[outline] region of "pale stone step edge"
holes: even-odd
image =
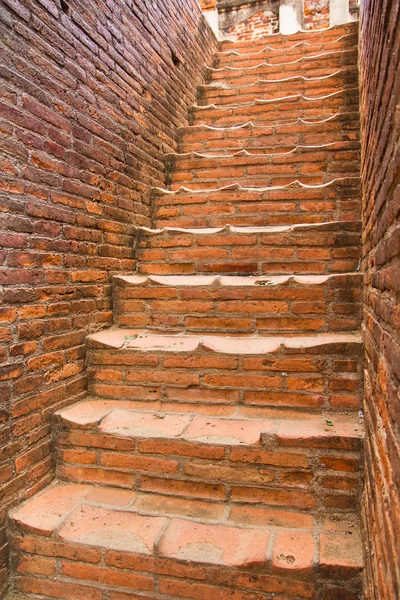
[[[361,347],[362,343],[361,334],[357,332],[312,334],[299,336],[244,335],[242,336],[176,333],[168,334],[152,332],[144,330],[118,328],[105,330],[87,336],[87,340],[106,347],[124,350],[174,352],[194,352],[201,348],[207,351],[228,354],[253,355],[275,353],[285,349],[292,350],[303,350],[338,344],[355,344]]]

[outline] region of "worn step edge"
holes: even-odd
[[[206,411],[213,407],[200,401],[191,402],[191,408],[189,412],[187,403],[169,403],[166,409],[158,402],[156,407],[153,402],[114,399],[110,399],[90,394],[80,401],[56,411],[53,416],[55,423],[63,426],[71,426],[85,429],[95,428],[109,415],[114,411],[123,411],[145,416],[156,415],[185,416],[188,423],[193,421],[194,417],[219,422],[225,421],[242,422],[256,424],[267,422],[276,424],[289,423],[297,423],[305,425],[303,430],[293,430],[284,434],[286,438],[305,438],[315,436],[316,433],[323,438],[328,438],[334,435],[349,435],[357,439],[363,439],[363,428],[360,413],[354,409],[350,411],[333,413],[325,409],[316,414],[303,408],[283,407],[265,407],[261,409],[251,410],[248,406],[235,403],[227,406],[229,411],[218,414]],[[143,433],[145,437],[160,437],[175,438],[168,427],[168,433]],[[268,444],[268,436],[279,432],[268,427],[266,431],[260,430],[264,435],[263,442]],[[260,437],[245,443],[252,445],[260,443]],[[107,433],[107,427],[98,430],[101,435]],[[121,437],[132,435],[125,431]],[[134,432],[135,437],[142,435]],[[182,435],[185,435],[186,424]]]
[[[93,399],[88,398],[69,407],[56,412],[54,418],[59,423],[91,430],[96,429],[99,434],[108,434],[132,438],[162,438],[168,440],[182,440],[198,444],[214,444],[266,447],[275,446],[274,442],[292,445],[299,439],[301,445],[315,444],[317,438],[321,447],[327,444],[331,446],[333,441],[343,437],[352,441],[353,450],[359,449],[364,434],[361,419],[357,413],[335,414],[329,413],[311,414],[297,410],[295,417],[292,410],[287,416],[284,411],[275,411],[275,415],[268,414],[251,418],[241,413],[241,407],[236,407],[236,414],[219,416],[203,414],[197,411],[194,404],[192,412],[176,410],[156,410],[150,407],[146,408],[145,403],[139,408],[136,402]],[[235,430],[240,425],[240,432],[235,434]]]
[[[148,235],[155,236],[170,232],[183,233],[203,236],[206,235],[214,235],[218,233],[227,232],[239,234],[245,234],[272,233],[270,234],[303,231],[335,231],[339,230],[342,231],[359,232],[361,228],[361,221],[329,221],[320,223],[302,223],[290,225],[252,226],[235,226],[228,224],[222,227],[204,228],[190,228],[164,227],[160,229],[156,229],[145,227],[135,227],[135,231]]]
[[[190,287],[194,286],[199,287],[203,286],[208,288],[213,287],[242,287],[265,286],[272,287],[288,285],[292,283],[302,285],[322,285],[329,281],[335,281],[339,282],[343,279],[353,278],[361,281],[362,277],[361,273],[350,272],[352,273],[345,273],[321,275],[303,275],[260,276],[256,277],[249,276],[197,275],[171,275],[167,276],[149,275],[114,275],[113,280],[118,283],[139,286],[143,286],[149,283],[153,283],[164,286],[185,287]]]
[[[331,345],[355,345],[359,348],[362,344],[361,334],[357,332],[313,334],[300,336],[276,335],[259,335],[225,336],[213,334],[158,333],[144,330],[116,328],[101,331],[87,336],[88,343],[94,347],[103,347],[131,351],[144,352],[157,350],[161,352],[194,352],[200,348],[206,351],[227,354],[253,355],[275,353],[283,349],[304,351],[308,349],[325,347],[328,351]]]

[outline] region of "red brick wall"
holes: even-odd
[[[364,334],[366,349],[364,410],[366,423],[365,470],[366,477],[363,504],[364,525],[366,538],[366,598],[377,600],[394,600],[400,598],[400,568],[399,551],[400,529],[400,413],[399,387],[400,373],[400,309],[399,305],[400,283],[400,153],[399,149],[400,123],[399,102],[400,98],[400,4],[398,0],[365,0],[361,5],[361,46],[360,61],[362,98],[361,103],[363,156],[362,174],[363,196],[363,264],[365,275],[364,310]]]
[[[149,186],[164,184],[163,153],[176,149],[176,127],[186,122],[188,106],[195,102],[196,85],[203,81],[204,66],[209,64],[216,44],[195,0],[133,0],[69,0],[63,12],[60,0],[2,0],[0,7],[0,76],[4,82],[0,92],[0,590],[5,577],[6,547],[4,524],[7,509],[48,482],[52,478],[51,417],[56,409],[79,398],[85,391],[84,341],[86,333],[111,324],[110,275],[112,271],[133,271],[132,249],[133,223],[149,224]]]
[[[304,29],[321,29],[329,27],[330,9],[330,0],[304,0]]]
[[[223,31],[225,36],[230,39],[240,41],[257,39],[265,35],[276,33],[279,31],[279,18],[277,14],[272,11],[267,10],[263,10],[256,13],[245,21],[237,24]]]

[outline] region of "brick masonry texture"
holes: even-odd
[[[4,523],[7,508],[49,483],[53,475],[50,421],[55,410],[79,398],[85,392],[84,339],[87,333],[111,324],[110,272],[135,270],[132,252],[133,224],[149,224],[150,186],[165,184],[163,155],[177,149],[177,127],[187,124],[187,108],[195,102],[196,86],[204,80],[204,70],[217,46],[195,0],[173,0],[148,3],[137,0],[72,0],[64,4],[54,0],[3,0],[0,7],[1,88],[0,109],[0,461],[0,587],[5,578],[6,546]]]
[[[332,76],[343,89],[325,96],[326,103],[297,96],[292,105],[261,99],[261,114],[253,115],[257,102],[244,101],[251,88],[236,98],[237,113],[225,115],[239,130],[254,117],[265,134],[273,119],[283,147],[291,146],[302,115],[312,118],[306,135],[317,134],[313,122],[329,123],[340,115],[339,140],[336,126],[323,145],[300,146],[286,152],[256,151],[230,155],[217,145],[208,156],[166,150],[170,190],[155,189],[155,196],[191,200],[196,192],[207,199],[197,216],[208,219],[212,192],[226,193],[226,183],[243,192],[254,177],[255,193],[269,196],[274,172],[299,201],[316,200],[305,180],[330,188],[321,198],[334,200],[323,223],[315,204],[303,208],[314,220],[305,224],[293,205],[289,223],[278,215],[272,227],[224,226],[210,229],[171,229],[158,230],[134,225],[138,263],[135,275],[124,275],[108,270],[114,281],[114,325],[149,327],[149,331],[114,327],[87,335],[88,397],[71,405],[61,400],[52,425],[58,453],[57,476],[65,481],[40,491],[10,514],[8,531],[13,547],[10,584],[19,596],[101,600],[189,598],[202,600],[212,594],[217,600],[316,599],[360,600],[362,559],[357,514],[363,429],[359,416],[363,350],[358,328],[361,278],[358,271],[362,227],[357,215],[359,142],[356,131],[358,94],[347,74],[356,65],[356,28],[353,24],[322,32],[303,32],[291,38],[272,36],[278,44],[308,48],[296,71],[296,79],[316,73],[322,90],[332,89]],[[243,79],[249,89],[257,73],[241,65],[236,78],[211,68],[225,91],[228,79]],[[273,79],[263,83],[275,91],[284,52],[259,48],[272,62]],[[201,127],[203,105],[191,111],[192,124],[177,131],[180,144],[185,144],[185,136]],[[37,408],[24,398],[13,406],[21,419]],[[223,93],[212,96],[217,110],[225,111]],[[320,47],[327,47],[322,67],[323,81],[318,68]],[[201,86],[199,98],[205,98],[215,83]],[[294,130],[280,130],[291,112]],[[331,194],[345,186],[350,190],[348,198]],[[182,181],[197,188],[174,191]],[[237,208],[245,208],[246,199],[239,193]],[[214,129],[203,128],[205,145]],[[355,118],[351,129],[341,127]],[[159,216],[153,211],[152,228]],[[224,55],[225,41],[218,50]]]
[[[400,4],[395,0],[385,2],[378,0],[364,2],[361,7],[361,100],[363,159],[362,164],[363,206],[364,231],[363,236],[363,263],[365,276],[364,307],[364,335],[366,350],[364,410],[366,421],[365,474],[366,478],[363,509],[366,540],[366,598],[394,600],[400,596],[400,567],[398,556],[400,533],[400,405],[398,393],[400,374],[399,302],[400,282],[400,228],[399,223],[400,201],[400,159],[399,146],[400,124],[399,102],[400,98]]]
[[[223,32],[227,38],[239,41],[257,39],[268,34],[277,33],[279,29],[279,19],[277,14],[270,10],[263,10],[256,13],[247,20],[230,27]]]
[[[330,0],[304,0],[304,25],[305,29],[320,29],[324,28],[329,27],[329,22]]]

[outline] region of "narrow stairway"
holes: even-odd
[[[223,42],[190,116],[191,124],[180,131],[180,153],[168,156],[169,190],[154,189],[154,228],[137,229],[138,273],[114,276],[114,328],[89,336],[87,357],[90,374],[89,397],[57,413],[54,424],[58,461],[58,480],[12,512],[10,522],[13,551],[13,598],[53,598],[79,600],[206,600],[355,600],[361,597],[362,556],[358,521],[362,428],[359,412],[362,388],[362,347],[360,335],[360,202],[356,23],[323,31],[269,36],[254,42]]]

